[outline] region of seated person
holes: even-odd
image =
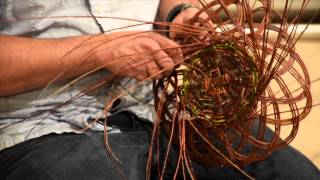
[[[116,165],[108,155],[104,142],[103,125],[91,122],[103,114],[105,102],[127,86],[136,82],[132,79],[142,80],[165,69],[169,69],[183,60],[179,45],[171,40],[157,33],[136,33],[152,30],[152,24],[128,28],[124,31],[110,31],[118,28],[132,25],[132,21],[117,20],[110,18],[95,18],[125,15],[129,18],[147,21],[166,21],[171,11],[181,3],[190,3],[197,7],[197,0],[162,0],[132,1],[82,0],[64,1],[60,0],[42,1],[0,1],[0,65],[0,163],[0,179],[119,179],[123,177],[130,179],[144,179],[146,175],[145,169],[150,138],[151,122],[154,118],[153,107],[147,104],[153,100],[150,82],[138,88],[131,94],[121,97],[110,111],[108,122],[110,127],[108,137],[112,151],[122,163]],[[320,179],[319,170],[306,158],[290,146],[275,152],[266,160],[248,166],[243,169],[258,179]],[[194,162],[195,175],[199,179],[240,179],[244,178],[240,173],[231,168],[208,167]],[[75,96],[92,83],[114,74],[124,77],[84,95],[61,107],[56,107]],[[197,12],[197,8],[185,8],[173,18],[173,23],[184,23]],[[89,75],[60,93],[50,96],[58,89],[85,73],[100,66],[105,66],[105,68]],[[166,175],[166,179],[172,179],[174,167],[170,167]],[[147,51],[164,49],[155,53],[142,56],[138,54]],[[158,172],[151,172],[151,179],[157,179]],[[167,70],[153,78],[160,78],[171,70]],[[173,166],[176,156],[169,160]],[[86,132],[81,129],[91,126]],[[62,18],[52,18],[55,16],[65,16]],[[144,97],[138,100],[132,97]],[[116,60],[112,57],[123,57]],[[130,55],[137,54],[134,58]],[[52,79],[56,82],[51,84]]]

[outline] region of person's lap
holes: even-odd
[[[30,179],[34,180],[41,179],[102,179],[120,179],[120,175],[117,171],[116,165],[111,162],[103,143],[103,134],[97,134],[92,136],[71,134],[65,134],[61,135],[50,135],[40,138],[35,139],[27,144],[20,144],[10,151],[5,151],[0,154],[1,165],[0,166],[0,177],[5,177],[5,179]],[[141,132],[132,132],[132,133],[109,135],[110,141],[110,145],[116,157],[121,160],[119,167],[128,179],[140,179],[144,177],[144,165],[148,150],[144,143],[144,138],[148,134]]]
[[[150,137],[150,126],[144,124],[140,121],[134,128],[130,127],[130,122],[128,127],[124,127],[124,132],[117,134],[109,134],[108,137],[110,144],[111,150],[120,161],[118,165],[111,161],[104,144],[104,137],[103,133],[94,133],[91,135],[79,135],[75,134],[49,135],[34,139],[17,145],[0,152],[0,175],[1,179],[100,179],[121,179],[120,175],[117,170],[117,166],[127,179],[145,179],[145,170],[147,159]],[[292,147],[289,146],[285,148],[277,150],[267,159],[244,167],[244,170],[257,179],[320,179],[320,171],[304,156]],[[194,162],[193,167],[195,173],[198,179],[246,179],[239,172],[231,168],[210,167]],[[174,158],[173,158],[167,174],[168,179],[170,179],[175,167]],[[132,121],[132,118],[126,118],[127,115],[122,114],[122,122]],[[157,173],[153,173],[153,178],[156,179]]]

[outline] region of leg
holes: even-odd
[[[243,168],[246,172],[258,180],[268,180],[272,179],[285,180],[320,180],[320,172],[318,168],[308,159],[302,154],[291,146],[287,146],[280,149],[276,150],[265,160],[248,165]],[[226,167],[212,167],[201,164],[197,162],[193,162],[192,164],[195,176],[199,179],[246,179],[241,173],[236,170],[232,168]],[[166,175],[167,179],[171,179],[176,167],[176,164],[178,156],[178,151],[173,149],[169,158],[170,163],[167,166],[167,173]],[[166,152],[168,140],[166,136],[161,137],[161,143],[163,146],[161,149],[162,153]],[[269,129],[267,129],[266,136],[267,139],[271,139],[273,132]]]
[[[95,133],[90,136],[86,135],[71,134],[61,134],[63,135],[52,134],[28,141],[7,149],[0,152],[0,179],[63,179],[69,180],[72,179],[81,179],[85,180],[90,179],[121,179],[116,167],[109,157],[104,145],[104,137],[103,133]],[[146,131],[131,129],[133,131],[127,131],[123,133],[113,134],[109,134],[109,142],[112,150],[120,161],[119,167],[127,179],[135,179],[139,180],[145,178],[145,166],[147,157],[149,142],[149,135]],[[118,121],[125,121],[122,116],[120,120]]]

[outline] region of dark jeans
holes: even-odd
[[[115,125],[121,128],[123,133],[108,135],[110,144],[112,151],[121,162],[119,165],[115,165],[110,159],[104,145],[104,135],[101,133],[94,133],[90,135],[64,134],[60,135],[52,134],[24,142],[13,147],[4,150],[0,152],[0,179],[28,179],[32,180],[63,179],[70,180],[74,179],[78,180],[95,179],[121,179],[116,167],[118,167],[127,179],[145,179],[145,173],[150,135],[151,125],[138,119],[130,113],[125,112],[115,116],[109,120],[109,125]],[[289,145],[288,147],[275,151],[269,158],[263,161],[246,166],[244,170],[257,179],[264,179],[305,180],[320,179],[320,171],[306,158],[300,153]],[[194,162],[193,167],[195,173],[198,179],[246,179],[239,172],[231,168],[226,168],[210,167]],[[175,152],[170,156],[169,165],[167,169],[166,179],[172,179],[172,175],[175,169],[175,162],[177,153]],[[153,171],[151,175],[151,179],[157,179],[157,172]],[[167,141],[163,135],[163,142]],[[160,148],[165,150],[165,145]]]

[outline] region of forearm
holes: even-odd
[[[88,59],[84,65],[80,66],[83,60],[82,57],[86,55],[90,48],[89,46],[85,46],[74,51],[64,58],[63,57],[75,47],[88,38],[90,36],[81,36],[69,38],[55,39],[35,39],[0,35],[0,96],[11,95],[45,86],[49,81],[65,70],[72,67],[77,67],[63,74],[62,78],[60,80],[74,77],[87,71],[94,68],[95,62]]]
[[[199,1],[197,0],[160,0],[159,9],[158,8],[157,20],[155,21],[166,21],[168,15],[171,10],[176,6],[182,3],[190,3],[194,5],[194,6],[198,6],[199,5]]]
[[[125,31],[106,34],[96,35],[86,35],[82,36],[58,39],[36,39],[7,36],[0,36],[0,96],[4,96],[11,95],[42,87],[63,72],[63,76],[59,80],[76,77],[98,67],[103,68],[117,75],[129,77],[141,80],[148,78],[161,78],[165,73],[169,73],[173,66],[182,61],[182,54],[176,43],[156,33],[145,33],[137,31]]]

